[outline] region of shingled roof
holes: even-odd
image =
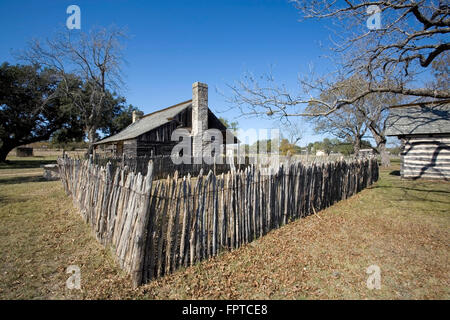
[[[386,135],[393,136],[423,134],[437,134],[450,133],[450,100],[444,100],[440,101],[428,102],[395,106],[390,108],[390,113],[387,119],[386,126]]]
[[[192,99],[173,106],[157,111],[144,116],[140,119],[131,124],[120,132],[116,134],[103,139],[94,144],[99,144],[108,143],[131,139],[135,138],[145,133],[169,122],[178,114],[187,108],[192,107]]]

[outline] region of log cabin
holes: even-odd
[[[397,136],[401,142],[401,167],[400,174],[402,178],[419,179],[417,178],[450,180],[450,100],[435,101],[407,104],[390,107],[390,112],[386,122],[386,136]]]
[[[114,156],[124,156],[129,158],[145,156],[153,156],[170,155],[173,148],[180,141],[172,141],[172,133],[177,129],[187,129],[191,136],[191,145],[193,156],[200,155],[205,146],[203,135],[207,129],[218,129],[222,134],[223,140],[222,149],[222,153],[225,153],[225,146],[227,142],[238,143],[237,138],[232,135],[230,139],[230,133],[222,123],[208,107],[208,85],[200,82],[195,82],[192,86],[192,99],[142,116],[136,113],[133,113],[132,123],[120,132],[114,135],[105,138],[95,143],[95,153],[104,153]],[[228,133],[228,141],[226,138]]]

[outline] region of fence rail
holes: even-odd
[[[180,176],[177,171],[167,179],[153,181],[153,161],[148,162],[147,176],[117,167],[114,171],[111,165],[99,166],[88,160],[75,160],[66,157],[58,159],[64,188],[70,194],[86,221],[90,223],[99,241],[112,247],[121,267],[131,274],[135,286],[172,272],[181,266],[188,266],[213,256],[224,250],[237,248],[291,221],[327,207],[358,192],[378,179],[378,165],[375,158],[350,161],[339,161],[306,165],[300,162],[285,164],[269,175],[262,169],[253,166],[216,175],[210,170],[207,174],[201,169],[198,176]]]

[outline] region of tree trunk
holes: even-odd
[[[390,166],[390,158],[388,153],[386,149],[386,144],[387,140],[385,135],[384,134],[384,130],[379,133],[373,126],[369,126],[369,130],[371,131],[373,138],[374,138],[377,145],[376,149],[379,154],[380,154],[381,160],[381,166],[386,167]]]
[[[3,144],[0,148],[0,162],[6,162],[6,158],[8,154],[14,147],[14,146],[7,144]]]
[[[0,162],[6,162],[6,158],[9,152],[10,151],[5,150],[2,148],[0,148]]]
[[[360,137],[356,137],[353,144],[354,154],[357,158],[358,157],[360,152],[361,146],[361,139]]]
[[[93,154],[95,139],[96,127],[89,127],[87,130],[88,141],[89,143],[88,148],[87,155],[89,155]]]
[[[381,160],[381,164],[383,167],[387,167],[390,166],[390,158],[388,153],[386,149],[386,141],[384,138],[377,146],[378,151],[380,154]]]

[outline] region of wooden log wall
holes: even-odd
[[[91,225],[102,243],[112,245],[122,267],[131,274],[135,285],[146,282],[216,255],[223,250],[232,250],[263,236],[268,232],[298,218],[312,214],[338,201],[349,197],[375,182],[378,178],[378,165],[375,158],[304,165],[300,162],[281,165],[278,169],[263,169],[253,166],[216,175],[211,170],[207,173],[202,170],[198,176],[179,176],[177,172],[165,179],[153,181],[151,161],[146,176],[118,168],[113,174],[110,169],[93,165],[87,161],[66,159],[59,159],[64,189],[74,197],[74,202]]]
[[[192,176],[197,176],[202,168],[204,172],[212,171],[216,174],[226,173],[231,170],[232,167],[223,158],[222,163],[210,164],[203,163],[201,164],[196,164],[192,162],[191,164],[174,164],[170,156],[148,156],[130,157],[123,156],[119,157],[97,157],[94,159],[94,163],[105,166],[107,163],[111,163],[113,168],[127,166],[130,170],[135,172],[136,174],[140,172],[142,175],[146,175],[149,161],[152,160],[153,164],[153,180],[164,179],[169,175],[173,175],[174,171],[178,171],[179,176],[183,176],[189,173]],[[240,166],[236,157],[234,160],[234,167],[239,168],[244,168],[250,165],[250,159],[247,157]]]
[[[440,135],[432,135],[428,136],[422,135],[417,135],[407,136],[402,138],[401,167],[401,176],[404,178],[416,179],[420,178],[429,179],[450,180],[450,134],[442,134]]]

